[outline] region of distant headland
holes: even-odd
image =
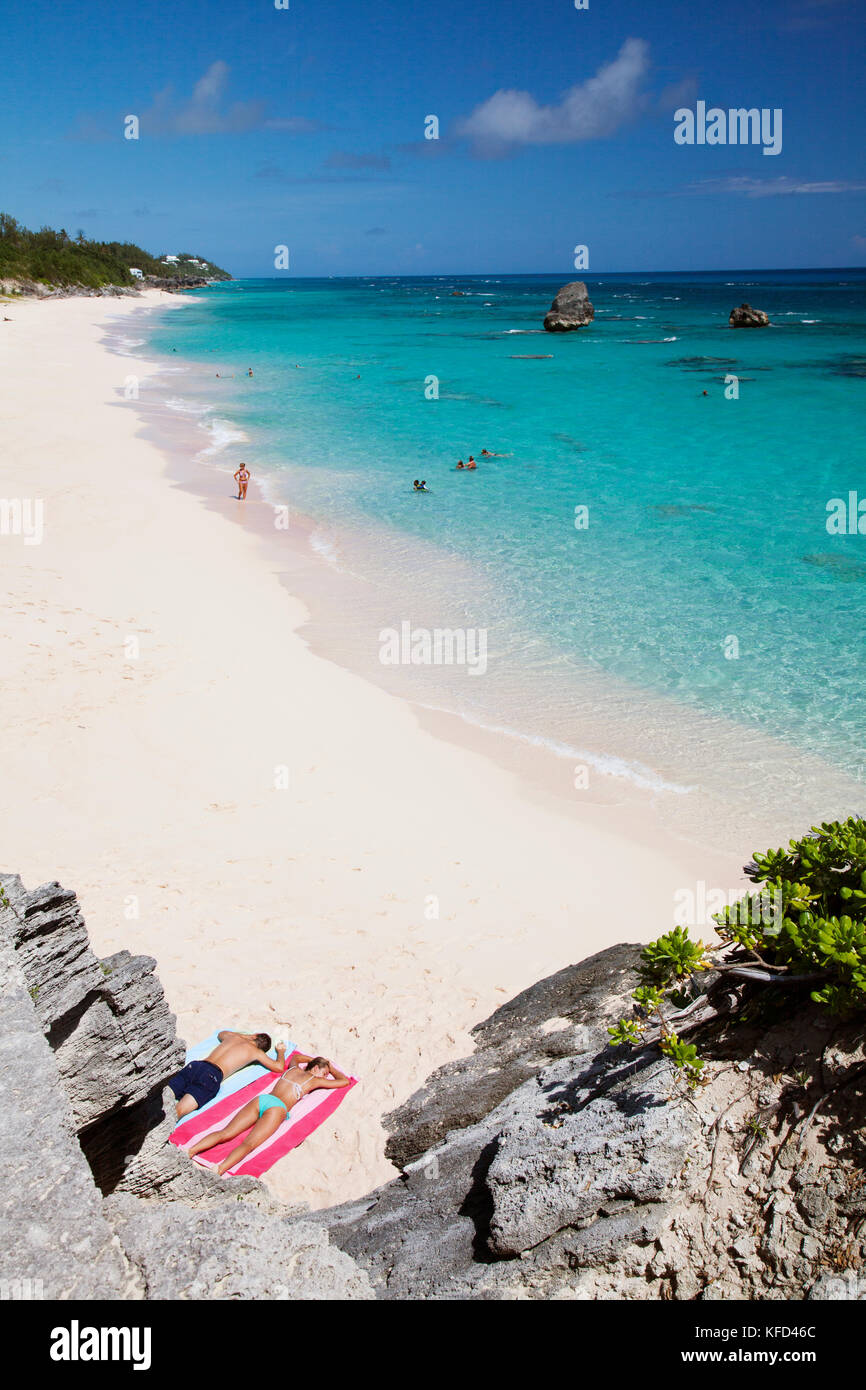
[[[195,288],[232,278],[229,273],[206,259],[190,253],[170,253],[155,257],[132,242],[103,242],[87,239],[80,230],[74,238],[64,229],[56,230],[46,227],[32,232],[9,214],[0,213],[0,287],[3,293],[43,294],[52,292],[73,293],[102,293],[114,290],[131,292],[142,286],[172,290]]]

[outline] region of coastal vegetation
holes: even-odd
[[[812,1001],[842,1019],[866,1011],[866,819],[851,817],[842,822],[825,822],[788,847],[757,854],[746,868],[747,877],[763,888],[714,915],[720,943],[711,946],[691,939],[687,927],[679,926],[648,945],[641,953],[639,971],[641,983],[632,995],[636,1016],[622,1019],[608,1029],[613,1046],[657,1044],[692,1089],[701,1082],[704,1063],[694,1044],[683,1042],[683,1035],[718,1017],[746,1017],[762,998],[782,1002],[808,990]]]
[[[81,230],[73,237],[63,227],[58,231],[48,227],[33,231],[25,227],[9,214],[0,212],[0,277],[66,287],[74,285],[94,289],[109,285],[134,286],[140,278],[132,273],[133,266],[144,278],[179,279],[192,275],[202,278],[220,280],[231,279],[229,273],[203,258],[180,252],[169,261],[153,256],[136,244],[128,242],[101,242],[88,239]]]

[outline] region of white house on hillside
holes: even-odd
[[[178,264],[178,257],[175,255],[166,255],[163,259],[163,263],[170,264]]]
[[[143,278],[143,274],[142,269],[134,267],[130,267],[130,273],[136,278]]]

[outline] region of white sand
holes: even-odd
[[[137,416],[121,400],[124,378],[143,367],[102,347],[100,323],[136,309],[136,301],[67,300],[7,304],[0,334],[5,400],[0,498],[43,498],[46,530],[41,546],[0,535],[7,598],[2,627],[2,868],[20,873],[28,887],[56,878],[79,893],[95,949],[152,953],[181,1034],[192,1040],[223,1026],[261,1027],[327,1054],[363,1078],[333,1119],[270,1174],[270,1186],[282,1195],[318,1206],[354,1197],[395,1175],[383,1154],[382,1114],[411,1094],[434,1068],[471,1050],[470,1027],[537,979],[618,940],[645,940],[671,925],[674,891],[701,879],[735,885],[739,860],[722,863],[654,832],[648,807],[643,845],[585,808],[570,815],[527,795],[521,781],[477,751],[457,747],[422,730],[411,708],[310,652],[296,631],[305,612],[278,581],[276,563],[253,533],[234,523],[239,504],[225,496],[214,510],[168,480],[163,454],[138,434]],[[289,767],[289,790],[273,786],[278,766]],[[128,637],[140,642],[138,660],[124,652]]]

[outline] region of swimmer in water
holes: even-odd
[[[459,460],[456,466],[456,471],[461,471],[465,469],[464,461]]]
[[[253,377],[253,369],[249,368],[247,373],[248,377]]]
[[[474,458],[475,457],[470,455],[467,463],[466,468],[470,470],[473,470],[477,468],[477,463]]]
[[[413,490],[418,491],[427,491],[426,484],[426,480],[419,481],[417,479],[413,481]]]

